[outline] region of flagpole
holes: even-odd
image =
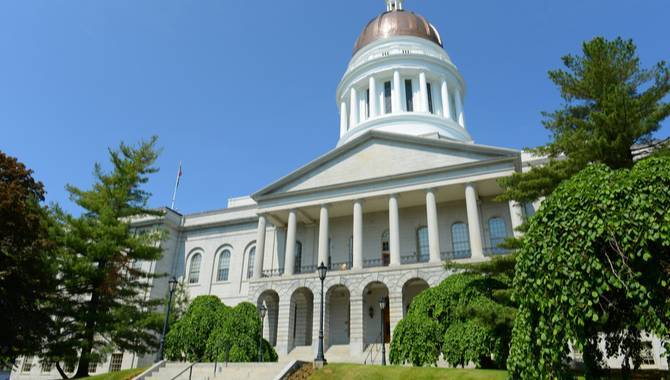
[[[177,176],[173,193],[171,207],[172,210],[175,210],[175,204],[177,191],[181,175],[182,175],[182,169],[181,171],[182,164],[181,160],[179,163],[179,167]]]

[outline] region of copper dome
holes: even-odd
[[[442,47],[442,42],[439,34],[435,27],[426,20],[423,16],[404,10],[395,10],[385,12],[370,21],[356,42],[353,53],[354,54],[367,45],[377,40],[397,36],[412,36],[422,38],[433,42]]]

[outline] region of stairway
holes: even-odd
[[[215,363],[199,363],[193,366],[192,370],[187,370],[176,378],[176,380],[198,380],[233,379],[238,380],[269,379],[273,379],[287,366],[288,362],[279,362],[277,363],[232,363],[224,364],[219,362],[216,366],[216,374],[215,372]],[[189,367],[190,363],[186,363],[168,362],[156,372],[144,380],[170,380],[175,378],[180,372]]]

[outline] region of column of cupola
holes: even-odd
[[[465,128],[465,119],[462,92],[458,86],[452,87],[446,77],[435,79],[430,79],[426,71],[422,71],[409,75],[404,75],[398,70],[394,70],[390,79],[391,87],[391,114],[396,114],[408,112],[405,99],[406,91],[411,91],[414,99],[413,89],[406,89],[405,79],[413,82],[418,80],[418,95],[414,101],[414,106],[411,112],[422,113],[432,113],[446,119],[450,119],[457,123],[460,127]],[[385,114],[380,98],[384,94],[378,91],[378,74],[369,76],[362,84],[351,86],[340,104],[340,138],[348,132],[367,120],[373,119]],[[361,105],[367,107],[367,111],[361,108]],[[431,108],[428,104],[433,103]],[[364,95],[367,99],[362,98]]]

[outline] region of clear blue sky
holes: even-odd
[[[223,208],[228,198],[252,193],[333,148],[340,132],[334,92],[351,56],[352,45],[367,22],[385,8],[383,0],[288,1],[214,0],[125,0],[103,1],[77,0],[3,0],[0,9],[0,149],[24,161],[46,185],[49,201],[56,201],[72,212],[76,211],[63,188],[67,182],[84,188],[91,186],[93,162],[107,162],[106,149],[122,141],[133,142],[158,134],[163,151],[158,163],[161,171],[151,178],[152,206],[169,205],[178,162],[184,160],[184,174],[176,208],[185,213]],[[545,72],[560,66],[561,55],[579,51],[581,42],[598,35],[634,38],[645,66],[670,58],[668,18],[670,7],[668,0],[517,0],[511,1],[489,0],[406,0],[406,7],[427,17],[440,30],[446,49],[469,85],[465,108],[468,129],[477,143],[517,148],[542,144],[548,136],[540,124],[540,111],[554,109],[562,102]],[[660,136],[670,135],[667,121]]]

